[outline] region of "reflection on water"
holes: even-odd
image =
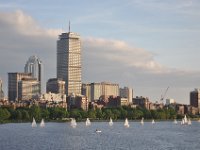
[[[180,124],[176,125],[172,122],[157,122],[154,126],[150,122],[146,123],[146,121],[143,126],[138,122],[129,122],[130,128],[124,128],[124,122],[115,122],[113,126],[109,126],[108,122],[94,122],[88,127],[85,126],[85,122],[77,123],[76,129],[71,127],[70,123],[46,123],[44,128],[32,128],[30,123],[12,124],[6,124],[0,125],[0,150],[66,150],[103,150],[130,150],[134,149],[139,150],[186,150],[190,149],[195,150],[200,150],[200,123],[194,121],[191,126],[184,126]],[[101,130],[101,133],[95,133],[96,129]]]

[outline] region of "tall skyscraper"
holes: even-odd
[[[39,80],[40,86],[40,95],[41,93],[41,86],[42,70],[42,63],[40,59],[36,56],[33,56],[29,57],[29,58],[25,65],[24,70],[25,73],[31,73],[32,78],[36,78],[37,80],[38,82]]]
[[[28,78],[32,78],[31,74],[29,73],[19,73],[15,72],[17,73],[8,73],[8,100],[10,101],[14,101],[18,100],[19,96],[17,95],[19,94],[18,85],[19,81],[21,81],[23,79]]]
[[[0,78],[0,100],[3,99],[4,99],[4,95],[2,83],[2,80]]]
[[[77,34],[69,31],[68,33],[61,33],[63,34],[59,35],[59,38],[57,42],[57,78],[60,78],[65,81],[65,92],[67,96],[68,96],[73,93],[77,95],[81,94],[81,45],[80,36]]]
[[[190,105],[194,107],[197,107],[199,110],[200,112],[200,89],[195,89],[195,90],[190,92]]]

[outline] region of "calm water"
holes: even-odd
[[[196,122],[192,122],[192,126],[187,126],[175,125],[171,122],[158,122],[153,125],[149,122],[147,122],[142,127],[139,122],[130,122],[130,128],[124,128],[123,122],[114,122],[114,126],[110,127],[107,122],[92,122],[92,125],[88,127],[85,127],[85,123],[83,122],[78,124],[76,128],[71,128],[70,123],[47,123],[45,128],[36,127],[38,128],[32,128],[30,123],[6,124],[0,125],[0,150],[95,150],[153,150],[200,150],[200,123]],[[102,131],[101,133],[95,133],[96,128]]]

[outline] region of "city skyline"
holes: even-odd
[[[198,41],[200,28],[198,26],[199,9],[200,3],[195,0],[178,0],[165,2],[161,1],[155,1],[135,0],[131,1],[127,0],[123,2],[110,0],[109,2],[96,2],[90,3],[91,9],[86,9],[90,1],[82,2],[77,7],[77,1],[67,3],[66,8],[64,6],[65,2],[55,3],[51,2],[48,6],[38,5],[37,1],[33,2],[18,1],[14,2],[8,1],[4,1],[0,2],[0,14],[1,40],[0,47],[1,55],[0,76],[3,80],[3,88],[6,93],[7,89],[7,72],[18,72],[23,71],[21,67],[29,55],[36,55],[40,57],[44,64],[44,69],[45,83],[49,78],[56,77],[56,42],[57,36],[64,32],[68,32],[68,20],[71,20],[71,30],[82,35],[83,55],[83,83],[108,81],[120,84],[120,87],[127,86],[132,87],[136,96],[146,96],[153,100],[159,100],[161,95],[169,85],[170,88],[165,98],[172,98],[181,103],[189,103],[189,92],[195,88],[200,88],[200,71],[198,66],[199,62],[198,56],[200,52],[198,51],[199,43]]]

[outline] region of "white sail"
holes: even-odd
[[[177,124],[178,123],[176,119],[174,119],[174,124]]]
[[[155,124],[154,118],[152,121],[152,124]]]
[[[35,120],[33,116],[32,126],[31,124],[32,127],[37,127],[36,121]]]
[[[74,128],[76,128],[77,124],[75,119],[73,117],[71,120],[71,126]]]
[[[184,124],[188,124],[188,120],[185,114],[184,119]]]
[[[86,120],[86,126],[90,126],[91,124],[90,120],[89,119],[88,117]]]
[[[114,125],[113,124],[112,118],[110,118],[109,125],[110,126]]]
[[[200,119],[198,121],[200,124]]]
[[[188,125],[191,125],[192,123],[190,119],[188,119]]]
[[[141,121],[141,125],[144,125],[144,118],[142,118]]]
[[[128,128],[129,127],[129,123],[127,117],[125,120],[124,126]]]
[[[42,119],[40,125],[40,127],[45,127],[45,124],[44,119]]]

